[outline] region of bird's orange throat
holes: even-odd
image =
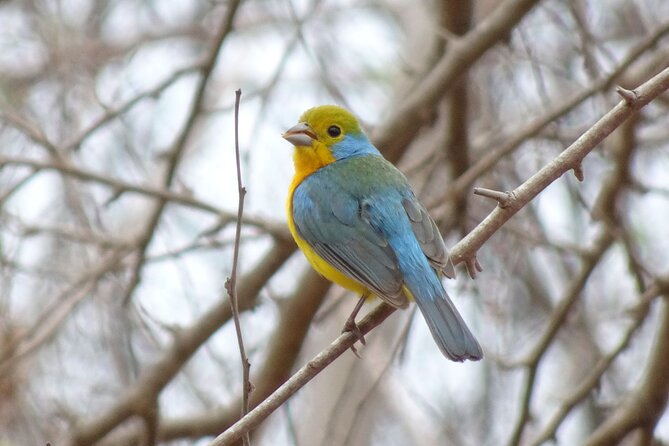
[[[323,144],[315,141],[312,147],[300,146],[294,148],[293,159],[295,170],[295,174],[292,183],[296,186],[305,178],[326,165],[333,163],[335,159],[330,150]]]

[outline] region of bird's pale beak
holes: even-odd
[[[282,137],[291,143],[296,146],[304,146],[308,147],[312,146],[313,141],[317,139],[316,135],[314,134],[312,130],[307,123],[299,123],[292,127],[282,134]]]

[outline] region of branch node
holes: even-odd
[[[616,91],[622,98],[628,106],[635,106],[639,99],[639,93],[635,90],[629,90],[624,88],[620,86],[616,86]]]
[[[514,199],[513,192],[505,191],[504,192],[478,187],[474,187],[474,194],[482,196],[493,199],[498,202],[498,205],[503,209],[509,206]]]
[[[482,272],[482,268],[477,259],[476,256],[474,256],[463,260],[466,269],[468,274],[469,274],[470,278],[475,279],[478,272]]]
[[[572,168],[574,175],[579,182],[583,182],[584,180],[584,174],[581,160],[579,160]]]
[[[482,272],[483,270],[483,269],[480,263],[479,263],[477,258],[475,256],[474,261],[474,265],[476,269],[477,272]]]

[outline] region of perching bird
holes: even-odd
[[[482,350],[443,288],[439,273],[451,266],[443,240],[435,223],[417,199],[404,175],[381,155],[364,134],[355,116],[339,106],[326,105],[309,109],[299,118],[299,123],[281,135],[295,146],[293,158],[295,171],[287,202],[289,228],[298,245],[316,271],[328,279],[363,296],[348,322],[354,322],[355,314],[366,297],[373,293],[395,308],[407,308],[410,298],[416,301],[438,346],[445,356],[455,361],[476,360],[482,358]]]

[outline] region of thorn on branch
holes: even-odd
[[[628,106],[635,106],[637,101],[639,100],[639,95],[636,90],[629,90],[619,86],[616,87],[616,92],[621,96]]]
[[[579,182],[583,182],[584,180],[584,174],[582,164],[580,160],[578,163],[574,165],[572,169],[574,174],[574,175]]]
[[[464,260],[463,262],[468,273],[471,279],[475,279],[477,274],[483,271],[482,267],[475,256]]]
[[[474,194],[494,199],[498,204],[502,209],[508,207],[514,198],[513,193],[508,191],[502,192],[485,188],[475,187],[474,190]]]

